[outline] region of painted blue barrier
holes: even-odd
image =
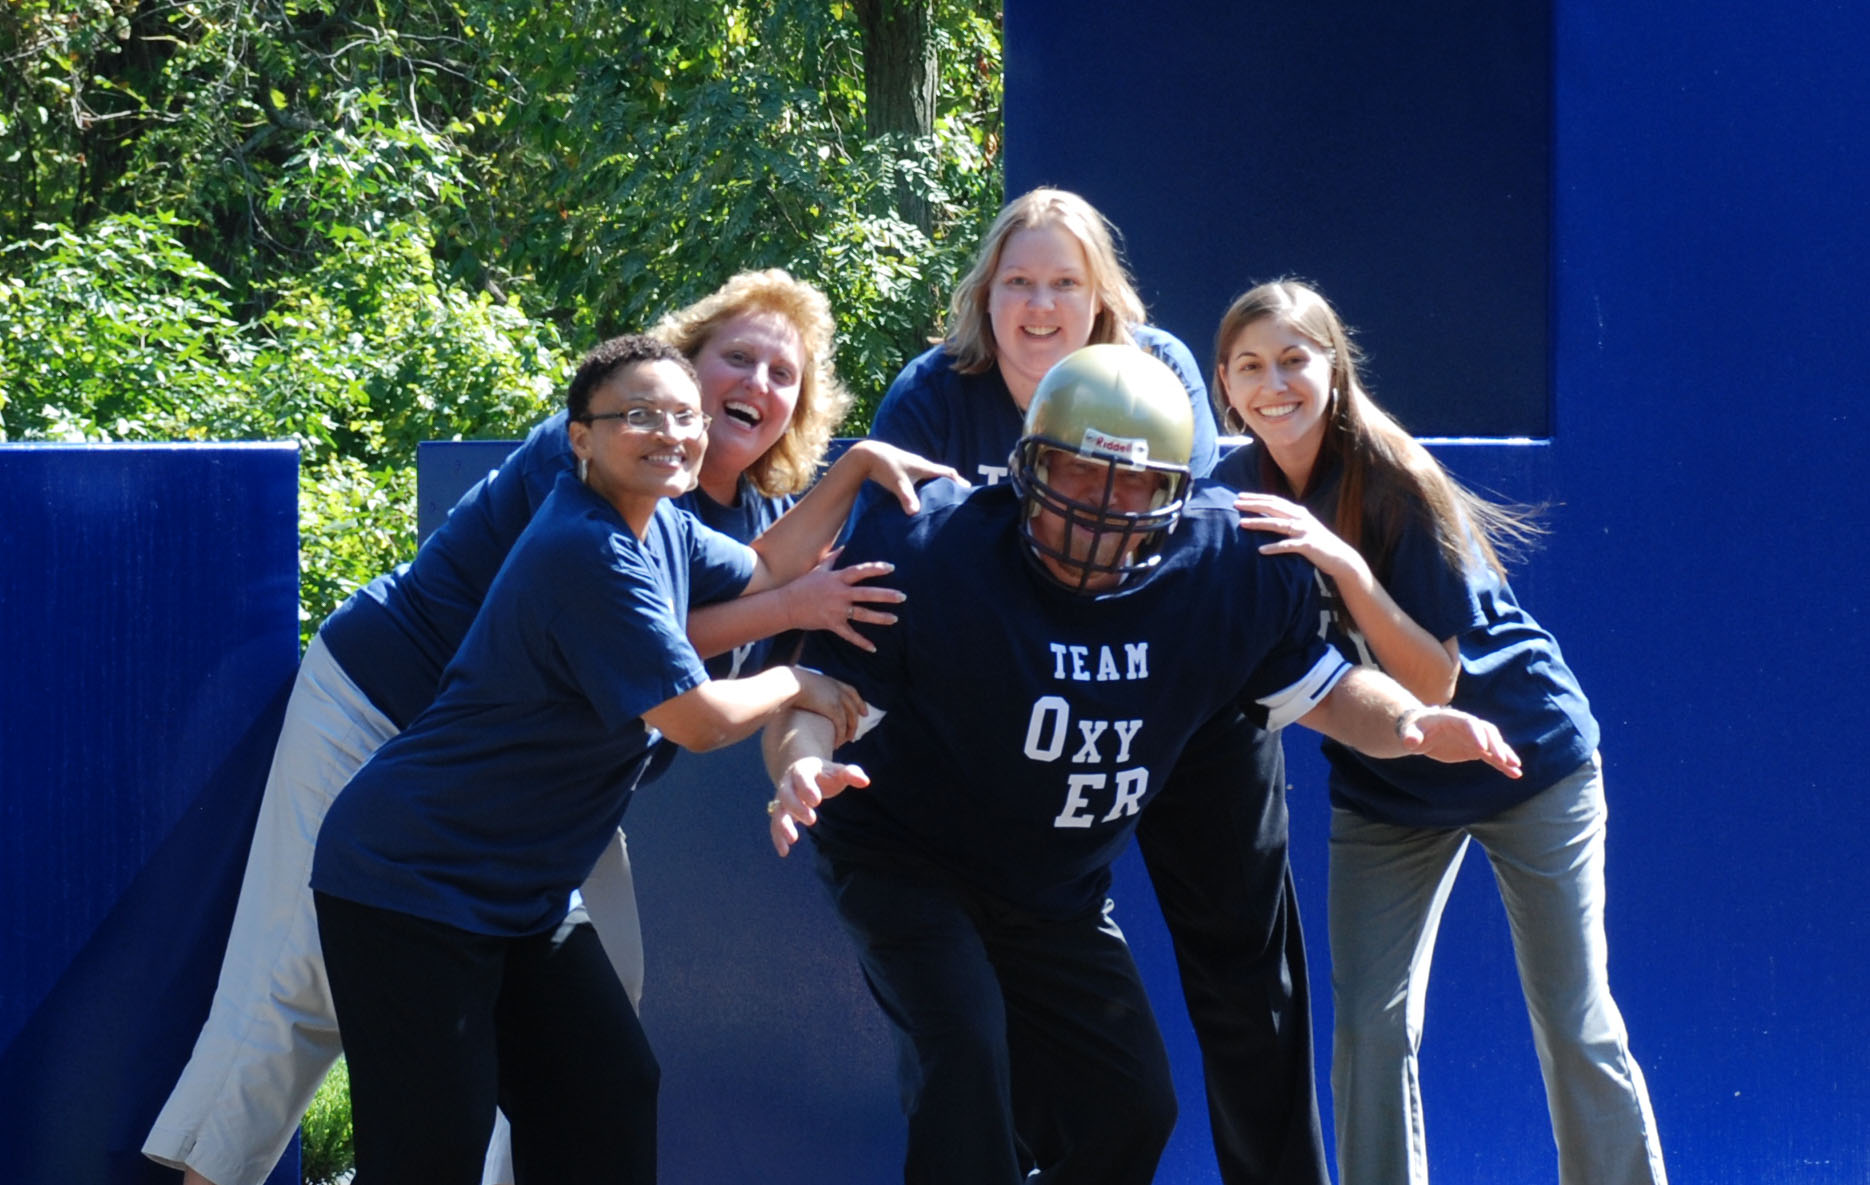
[[[140,1143],[188,1054],[208,1006],[281,713],[297,660],[297,449],[288,445],[78,446],[0,445],[0,519],[6,539],[0,577],[0,971],[0,1179],[19,1185],[96,1185],[177,1179],[140,1156]],[[296,1147],[273,1180],[297,1181]]]
[[[1047,183],[1082,193],[1118,226],[1153,321],[1181,337],[1205,366],[1212,357],[1212,334],[1228,301],[1252,283],[1290,274],[1310,278],[1349,313],[1375,359],[1383,397],[1412,432],[1437,436],[1543,436],[1551,431],[1545,333],[1550,319],[1551,0],[1443,0],[1431,10],[1364,0],[1284,4],[1168,0],[1143,9],[1060,0],[1005,0],[1006,195]]]
[[[1350,0],[1290,9],[1171,0],[1148,9],[1007,0],[1008,193],[1045,181],[1088,193],[1125,231],[1146,298],[1204,360],[1225,302],[1249,281],[1295,271],[1316,279],[1363,331],[1379,393],[1418,431],[1499,432],[1464,417],[1477,366],[1493,390],[1545,390],[1544,468],[1501,492],[1551,503],[1552,538],[1514,573],[1523,602],[1558,636],[1605,729],[1611,978],[1653,1097],[1672,1177],[1717,1185],[1852,1185],[1870,1179],[1870,910],[1870,814],[1858,807],[1864,728],[1857,690],[1870,659],[1863,618],[1870,494],[1860,474],[1870,443],[1856,343],[1868,312],[1870,149],[1860,115],[1870,96],[1858,49],[1870,41],[1870,8],[1813,0],[1781,4],[1551,1],[1547,22],[1537,7],[1458,4],[1424,13]],[[1421,1057],[1432,1173],[1439,1185],[1554,1179],[1552,1140],[1503,917],[1483,861],[1469,860],[1441,931]],[[1308,930],[1321,1050],[1328,1049],[1323,766],[1297,736],[1290,740],[1294,858]],[[1199,1096],[1176,1052],[1183,1118],[1159,1183],[1213,1181]],[[1514,227],[1531,203],[1547,209],[1530,270]],[[1546,156],[1539,193],[1508,184],[1525,152]],[[1550,123],[1525,126],[1522,113],[1543,103]],[[1178,1002],[1155,992],[1167,1028]]]

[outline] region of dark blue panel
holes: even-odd
[[[1864,618],[1870,492],[1862,477],[1870,440],[1859,348],[1869,304],[1869,79],[1870,7],[1826,2],[1596,5],[1567,0],[1558,20],[1557,471],[1566,513],[1549,561],[1562,577],[1549,611],[1605,722],[1612,797],[1613,968],[1681,1178],[1715,1183],[1870,1181],[1870,911],[1870,817],[1856,800],[1864,783],[1862,682],[1870,661]]]
[[[1496,19],[1471,7],[1295,6],[1158,6],[1141,13],[1014,0],[1008,8],[1009,192],[1048,180],[1084,189],[1121,224],[1164,321],[1194,340],[1207,334],[1224,295],[1208,291],[1209,254],[1253,277],[1290,269],[1312,274],[1366,332],[1379,392],[1419,431],[1498,431],[1439,422],[1433,409],[1460,397],[1473,359],[1518,385],[1550,374],[1552,445],[1527,496],[1551,499],[1552,538],[1515,573],[1522,600],[1557,634],[1603,722],[1608,794],[1611,973],[1679,1181],[1856,1183],[1870,1178],[1870,912],[1870,814],[1859,808],[1862,673],[1870,667],[1863,616],[1870,495],[1860,474],[1870,446],[1857,342],[1870,305],[1870,136],[1861,114],[1870,103],[1870,8],[1824,0],[1552,4],[1551,64],[1531,61],[1527,77],[1550,79],[1550,138],[1522,113],[1507,158],[1550,150],[1549,350],[1526,353],[1524,263],[1483,208],[1468,232],[1405,199],[1403,223],[1383,226],[1390,188],[1472,187],[1486,172],[1400,135],[1388,146],[1370,141],[1387,102],[1411,118],[1420,89],[1397,79],[1440,58],[1494,81],[1528,67],[1521,36],[1466,42],[1460,27]],[[1433,1178],[1441,1183],[1552,1179],[1551,1141],[1503,919],[1484,867],[1462,875],[1437,952],[1423,1063]],[[1322,932],[1325,816],[1311,743],[1294,737],[1294,853],[1312,938],[1321,1037],[1330,1021]],[[1327,72],[1339,94],[1317,94],[1306,70],[1324,52],[1356,66]],[[1320,117],[1267,121],[1264,112],[1300,93]],[[1318,226],[1279,226],[1265,211],[1317,209]],[[1410,362],[1399,341],[1435,341],[1444,354]],[[1162,1179],[1204,1180],[1195,1159],[1176,1159]],[[1412,252],[1438,242],[1456,273]],[[1500,5],[1498,21],[1524,20],[1522,6]],[[1183,1127],[1199,1118],[1184,1088]]]
[[[297,658],[296,450],[288,445],[146,447],[0,446],[0,517],[8,534],[0,578],[0,721],[0,894],[7,924],[0,938],[0,1146],[7,1148],[9,1182],[173,1180],[136,1152],[205,1016],[285,695]]]
[[[898,1105],[893,1044],[883,1016],[869,996],[851,946],[817,877],[808,845],[782,861],[771,848],[763,805],[771,795],[755,739],[718,753],[679,756],[669,774],[638,795],[624,821],[642,918],[646,971],[641,1015],[662,1069],[659,1123],[661,1176],[665,1181],[794,1183],[881,1182],[900,1179],[906,1128]]]
[[[519,441],[444,441],[418,443],[417,540],[425,539],[444,521],[457,500],[475,483],[497,468]]]
[[[1006,5],[1007,194],[1050,183],[1084,193],[1121,228],[1153,319],[1183,337],[1205,366],[1211,359],[1213,331],[1228,301],[1251,283],[1292,273],[1312,279],[1353,318],[1377,363],[1387,403],[1414,432],[1433,435],[1542,436],[1548,433],[1549,154],[1551,71],[1550,3],[1453,0],[1428,7],[1357,0],[1302,4],[1170,0],[1146,6],[1078,4],[1067,0],[1010,0]]]

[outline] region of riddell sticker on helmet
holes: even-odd
[[[1109,435],[1092,428],[1086,428],[1079,449],[1081,453],[1090,456],[1107,457],[1125,464],[1140,466],[1147,465],[1149,458],[1149,448],[1147,440],[1139,438],[1126,438]]]

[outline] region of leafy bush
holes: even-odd
[[[466,291],[437,276],[423,228],[399,224],[372,236],[335,236],[333,248],[271,295],[273,307],[256,322],[233,322],[218,277],[193,260],[179,242],[173,220],[125,215],[103,220],[82,233],[59,227],[11,251],[26,260],[15,277],[0,276],[0,437],[16,440],[110,441],[290,439],[300,446],[301,620],[306,634],[355,587],[413,553],[414,450],[421,439],[518,436],[549,411],[567,375],[568,355],[552,325],[529,320],[513,302]]]
[[[579,349],[705,295],[738,268],[782,266],[826,289],[840,323],[840,370],[860,401],[844,430],[860,433],[893,373],[939,329],[944,301],[999,200],[999,26],[995,0],[932,0],[939,100],[929,136],[866,131],[863,29],[853,0],[727,0],[723,3],[485,0],[387,7],[370,0],[209,0],[151,6],[131,0],[8,0],[0,15],[0,289],[0,438],[139,440],[294,439],[301,449],[302,625],[308,634],[344,594],[412,549],[413,446],[423,438],[519,435],[548,409]]]
[[[125,214],[103,219],[81,233],[64,227],[44,227],[41,240],[10,245],[4,253],[12,275],[0,274],[0,439],[119,440],[200,440],[238,431],[252,404],[245,374],[252,353],[229,309],[222,279],[193,259],[178,241],[173,217]]]
[[[347,1066],[341,1056],[319,1087],[301,1123],[301,1175],[304,1185],[333,1185],[355,1168],[355,1151]]]

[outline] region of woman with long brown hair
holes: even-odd
[[[1261,550],[1302,555],[1316,566],[1329,612],[1328,635],[1346,656],[1383,669],[1427,704],[1455,706],[1496,723],[1524,762],[1517,781],[1481,765],[1447,766],[1412,757],[1376,760],[1326,740],[1332,807],[1328,914],[1335,1012],[1332,1083],[1341,1185],[1407,1185],[1428,1180],[1417,1061],[1430,963],[1443,908],[1470,841],[1487,853],[1506,909],[1544,1078],[1563,1185],[1658,1185],[1666,1179],[1648,1094],[1608,984],[1604,913],[1605,805],[1597,723],[1555,640],[1517,603],[1499,555],[1533,531],[1525,516],[1467,491],[1368,395],[1357,371],[1355,350],[1339,314],[1309,285],[1285,281],[1257,286],[1234,301],[1217,331],[1213,391],[1230,427],[1255,439],[1223,460],[1214,476],[1238,488],[1244,527],[1280,536]]]

